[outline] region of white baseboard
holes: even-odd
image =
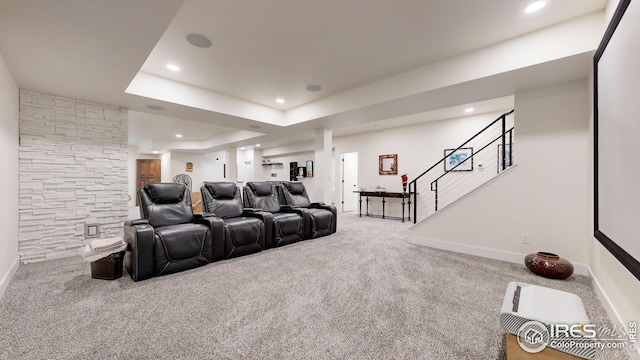
[[[482,257],[524,265],[524,258],[526,254],[505,251],[463,244],[449,242],[411,235],[408,241],[411,244],[435,248],[445,250]],[[580,275],[592,277],[589,267],[587,265],[578,263],[573,263],[574,267],[574,273]]]
[[[611,320],[613,324],[622,324],[622,320],[616,310],[612,307],[608,297],[604,292],[598,281],[591,272],[590,276],[592,280],[592,285],[597,296],[603,305],[607,314]]]
[[[19,257],[17,257],[9,269],[9,270],[0,281],[0,299],[2,299],[7,288],[12,279],[19,267]]]
[[[613,324],[619,326],[629,324],[624,324],[622,319],[618,313],[612,305],[611,301],[602,288],[599,282],[589,268],[592,285],[597,296],[604,308],[609,318]],[[629,352],[630,358],[633,360],[640,360],[640,349],[634,352]]]

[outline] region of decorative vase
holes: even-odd
[[[407,184],[408,180],[407,174],[406,173],[401,175],[401,179],[403,188],[403,193],[406,193]]]
[[[560,257],[556,254],[547,252],[538,252],[526,255],[524,262],[527,268],[534,273],[541,276],[554,279],[563,279],[567,278],[573,274],[574,268],[572,264],[567,260]]]

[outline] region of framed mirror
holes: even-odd
[[[396,175],[398,172],[397,154],[390,154],[388,155],[379,155],[379,175]]]

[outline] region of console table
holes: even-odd
[[[411,215],[411,194],[404,192],[361,191],[354,191],[354,193],[359,193],[359,216],[362,217],[362,207],[363,197],[365,197],[366,205],[366,211],[365,216],[376,217],[380,217],[384,219],[396,219],[405,222],[405,220],[411,220],[410,213]],[[402,201],[402,217],[390,216],[385,215],[385,208],[386,198],[400,198]],[[369,214],[369,197],[375,197],[382,198],[382,215]],[[405,205],[408,205],[407,217],[405,217]]]

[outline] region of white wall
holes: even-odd
[[[161,165],[161,182],[171,182],[173,181],[173,177],[171,171],[171,152],[167,152],[160,155]]]
[[[175,175],[182,174],[186,174],[190,176],[192,180],[192,191],[198,192],[204,181],[225,181],[223,176],[225,156],[224,151],[203,154],[198,153],[175,151],[157,155],[149,154],[138,154],[136,146],[129,146],[128,165],[128,193],[133,197],[128,206],[135,206],[136,159],[161,159],[161,182],[172,182]],[[187,161],[193,163],[193,172],[186,172],[186,165]]]
[[[192,191],[198,192],[205,181],[224,181],[224,168],[225,156],[224,151],[204,154],[187,152],[171,151],[171,165],[170,167],[171,179],[167,180],[171,182],[174,176],[180,174],[186,174],[190,176],[192,180]],[[193,172],[186,172],[186,163],[190,161],[193,165]]]
[[[262,176],[262,171],[256,174],[255,169],[256,162],[260,161],[260,159],[255,159],[254,150],[250,149],[244,150],[238,149],[237,152],[238,174],[238,183],[245,183],[249,181],[263,181],[257,178]]]
[[[412,235],[420,239],[429,239],[451,244],[489,249],[523,256],[528,253],[539,251],[553,252],[575,263],[587,264],[591,241],[589,199],[591,190],[589,186],[590,168],[588,149],[589,96],[587,82],[581,81],[518,93],[515,97],[515,109],[517,141],[517,168],[511,173],[471,196],[462,203],[445,210],[435,217],[413,228]],[[521,243],[522,234],[529,234],[530,245]],[[465,226],[460,226],[460,221],[464,221]]]
[[[340,204],[342,197],[341,179],[340,178],[341,154],[347,152],[358,152],[358,178],[359,182],[358,187],[363,187],[370,191],[374,190],[378,184],[390,192],[402,192],[402,186],[401,175],[406,173],[410,182],[435,163],[443,158],[445,149],[454,149],[511,108],[500,112],[481,114],[402,127],[369,132],[335,138],[333,142],[336,161],[334,161],[335,170],[335,194],[336,204]],[[379,155],[398,154],[398,175],[379,175]],[[392,216],[401,216],[401,206],[389,204],[386,208],[385,213]],[[373,213],[380,214],[381,210],[380,199],[371,198],[370,209]],[[387,199],[392,203],[400,203],[400,199]],[[513,121],[513,117],[508,117],[509,124]],[[474,171],[480,171],[475,165]]]
[[[314,152],[312,151],[303,152],[289,155],[284,155],[269,157],[265,157],[264,160],[273,163],[282,163],[282,165],[266,165],[261,167],[262,174],[255,177],[257,178],[261,177],[265,181],[290,181],[289,174],[289,162],[298,162],[297,167],[306,167],[306,160],[313,160],[315,166]],[[296,180],[303,183],[312,202],[321,200],[314,198],[316,182],[318,178],[316,176],[312,177],[307,177]],[[277,175],[274,177],[270,176],[273,174]]]
[[[402,127],[369,132],[335,138],[333,142],[336,156],[346,152],[359,152],[359,186],[372,190],[378,185],[385,187],[388,191],[402,191],[402,183],[399,175],[406,173],[410,181],[436,162],[443,158],[445,149],[455,148],[461,144],[491,122],[500,116],[504,112],[496,112],[469,116]],[[379,175],[379,155],[398,154],[398,175]],[[336,178],[336,187],[340,180]],[[335,172],[339,174],[339,167]]]
[[[3,190],[0,194],[0,228],[2,232],[0,236],[0,299],[3,294],[18,266],[19,261],[18,248],[18,210],[19,174],[18,156],[19,122],[19,89],[12,75],[7,67],[0,53],[0,162],[4,168],[0,176],[0,186]]]

